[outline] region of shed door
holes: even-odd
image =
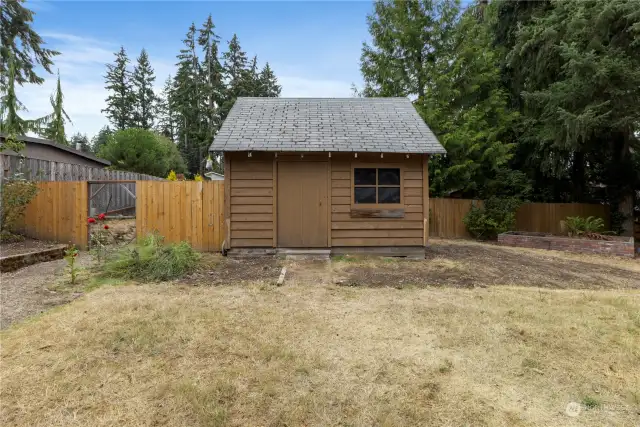
[[[298,247],[302,248],[313,247],[328,247],[328,171],[327,162],[308,162],[304,161],[290,162],[283,161],[278,163],[277,190],[277,221],[278,247]]]

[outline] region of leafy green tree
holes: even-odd
[[[35,72],[38,65],[50,74],[54,58],[60,52],[42,47],[45,43],[39,35],[32,29],[33,11],[24,6],[24,0],[1,0],[0,5],[0,87],[8,84],[9,63],[10,59],[14,62],[14,69],[15,83],[22,85],[26,83],[41,84],[44,80]]]
[[[281,93],[281,87],[278,83],[277,79],[275,75],[270,67],[269,63],[267,62],[261,71],[259,75],[259,88],[258,92],[260,97],[279,97]]]
[[[446,67],[451,48],[451,40],[459,11],[459,0],[421,1],[396,0],[375,2],[373,14],[368,16],[369,32],[372,38],[372,45],[364,43],[361,58],[361,70],[365,83],[364,96],[413,96],[422,100],[433,77]]]
[[[149,61],[148,55],[145,49],[142,49],[140,55],[137,59],[137,63],[134,69],[131,80],[133,94],[135,98],[133,117],[136,126],[145,129],[149,129],[154,125],[156,110],[156,97],[153,90],[153,85],[155,81],[155,76],[154,71]]]
[[[92,138],[91,143],[91,152],[98,153],[103,146],[107,143],[108,139],[113,133],[113,132],[109,126],[103,126],[98,133]]]
[[[107,106],[102,112],[106,113],[107,117],[116,129],[122,130],[135,125],[134,115],[136,98],[132,88],[131,76],[128,68],[129,59],[123,46],[115,55],[116,57],[114,64],[108,64],[105,79],[105,87],[109,92],[106,102]]]
[[[54,141],[63,145],[68,145],[65,132],[65,122],[71,122],[71,120],[64,109],[63,104],[63,96],[61,88],[60,77],[59,72],[58,75],[57,84],[55,93],[49,98],[53,109],[53,113],[47,117],[48,122],[42,133],[43,137]]]
[[[138,128],[132,128],[118,131],[109,137],[107,142],[100,150],[98,155],[110,161],[115,169],[142,173],[162,177],[166,176],[170,170],[184,170],[184,165],[176,146],[166,138],[151,131]]]

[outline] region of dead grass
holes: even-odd
[[[431,288],[349,288],[306,281],[299,275],[296,283],[277,288],[264,283],[239,286],[194,287],[190,285],[152,285],[104,287],[45,315],[2,332],[1,420],[4,426],[299,426],[412,426],[417,425],[564,426],[637,425],[640,408],[640,293],[632,290],[546,290],[505,286],[482,289]],[[578,418],[567,417],[563,410],[571,400],[584,405]],[[440,268],[458,268],[443,260]],[[304,263],[292,264],[293,270],[304,268]]]

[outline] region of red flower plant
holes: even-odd
[[[98,219],[102,221],[105,220],[106,216],[106,214],[102,213],[98,215]]]
[[[88,223],[95,223],[96,221],[93,217],[89,217],[91,218],[88,218]]]
[[[108,225],[104,225],[104,229],[107,230],[109,229],[109,226]]]

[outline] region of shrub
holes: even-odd
[[[170,181],[175,181],[177,180],[177,176],[175,171],[173,170],[171,170],[168,175],[166,179]]]
[[[194,181],[199,182],[205,181],[204,180],[203,178],[200,174],[196,174],[194,177]]]
[[[599,233],[604,230],[604,219],[592,216],[584,218],[584,217],[575,216],[573,217],[567,217],[565,220],[568,235],[572,237],[574,236],[578,237],[580,236]]]
[[[11,178],[4,182],[2,186],[2,202],[0,212],[0,229],[5,234],[14,232],[17,225],[24,215],[27,206],[30,202],[38,193],[38,189],[36,185],[33,181],[29,181],[22,179]]]
[[[477,239],[495,239],[497,235],[512,229],[515,225],[515,213],[521,202],[517,199],[511,198],[503,198],[491,197],[485,201],[483,207],[473,206],[463,219],[463,221],[468,231]]]
[[[178,278],[193,271],[196,267],[199,256],[188,243],[184,242],[176,244],[163,244],[163,237],[156,234],[150,234],[133,248],[127,247],[115,252],[103,266],[103,273],[111,277],[147,281],[163,281]]]

